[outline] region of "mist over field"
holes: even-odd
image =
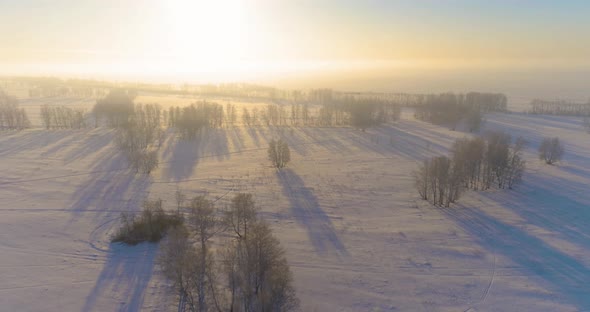
[[[590,311],[590,195],[590,29],[588,1],[510,0],[487,1],[223,0],[102,0],[0,1],[0,306],[0,311],[196,311],[200,312],[375,311]]]

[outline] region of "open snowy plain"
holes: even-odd
[[[581,118],[536,116],[519,113],[490,113],[482,130],[503,130],[515,137],[523,136],[529,143],[525,151],[527,167],[523,182],[515,190],[467,191],[455,206],[438,209],[419,199],[411,173],[424,158],[446,153],[455,139],[471,135],[415,120],[411,111],[405,110],[399,122],[362,131],[349,128],[301,128],[235,127],[210,130],[207,135],[194,142],[177,140],[171,132],[160,150],[160,167],[149,176],[132,172],[113,144],[113,131],[101,128],[76,131],[35,129],[0,133],[0,311],[175,311],[178,298],[160,272],[157,263],[158,245],[144,244],[132,247],[109,243],[111,234],[117,229],[121,211],[139,211],[143,199],[162,197],[168,209],[175,209],[174,191],[179,187],[189,195],[209,194],[222,208],[234,192],[253,192],[262,217],[270,222],[287,253],[304,311],[590,311],[590,143],[590,134],[584,132]],[[554,166],[544,165],[535,154],[543,136],[558,136],[567,150],[562,162]],[[279,172],[271,167],[266,153],[269,140],[279,137],[285,138],[291,147],[292,163]],[[42,103],[91,107],[93,100],[61,98],[20,101],[35,125]]]

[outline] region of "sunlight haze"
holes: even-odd
[[[587,18],[590,5],[584,1],[539,1],[527,0],[473,1],[463,0],[383,1],[323,0],[317,1],[225,0],[213,1],[187,0],[73,1],[67,0],[46,1],[22,0],[0,2],[0,74],[51,75],[74,77],[161,82],[215,82],[248,81],[309,88],[309,80],[331,87],[345,87],[347,83],[340,83],[344,75],[358,77],[362,80],[380,81],[381,87],[358,84],[362,90],[388,90],[392,81],[383,77],[420,75],[436,84],[442,81],[435,77],[445,73],[451,76],[493,70],[504,87],[514,71],[531,76],[544,75],[543,69],[558,69],[567,80],[588,77],[590,66],[590,29]],[[468,89],[470,81],[465,80],[448,87]],[[405,90],[409,80],[405,79],[398,88]],[[538,84],[530,87],[545,89]]]

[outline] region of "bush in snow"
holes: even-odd
[[[138,216],[127,213],[122,213],[122,225],[112,238],[112,242],[121,242],[132,245],[147,241],[152,242],[156,242],[160,240],[170,228],[182,225],[184,220],[178,215],[166,213],[162,207],[162,199],[144,201],[142,213]]]
[[[560,160],[564,154],[565,150],[563,146],[560,142],[558,137],[551,138],[547,137],[543,139],[543,140],[539,148],[539,158],[544,161],[548,164],[552,164]]]

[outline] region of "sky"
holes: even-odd
[[[0,0],[0,74],[52,74],[124,77],[152,77],[221,81],[294,76],[322,72],[376,72],[466,68],[492,70],[504,68],[577,70],[590,67],[590,1],[578,0],[551,1],[547,0],[338,0],[124,0]]]

